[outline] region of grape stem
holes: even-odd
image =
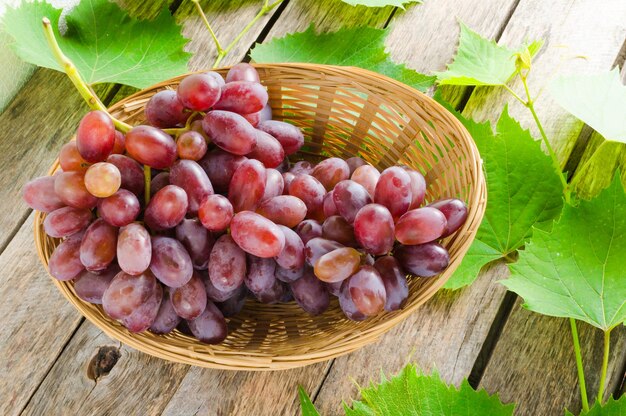
[[[45,37],[52,52],[57,61],[91,109],[95,110],[99,110],[107,113],[112,120],[116,128],[122,132],[126,133],[133,127],[122,121],[117,119],[109,114],[107,109],[91,88],[82,78],[76,67],[73,63],[62,51],[56,39],[50,20],[45,16],[42,21]]]
[[[145,206],[146,208],[150,200],[150,196],[151,192],[150,190],[151,184],[151,168],[147,165],[143,165],[144,171],[144,194]]]
[[[569,318],[571,329],[573,341],[576,360],[578,375],[580,391],[581,392],[582,406],[584,411],[589,411],[589,406],[585,381],[584,371],[580,346],[578,333],[577,329],[576,322],[573,318]]]

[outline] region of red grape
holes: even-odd
[[[203,226],[198,219],[184,219],[176,228],[176,238],[183,244],[191,258],[194,269],[207,269],[210,253],[215,241],[212,235]]]
[[[414,245],[428,243],[441,237],[446,227],[447,222],[444,214],[436,208],[430,207],[424,207],[409,211],[403,215],[396,221],[395,231],[396,239],[401,243],[407,245]]]
[[[199,317],[207,306],[207,296],[205,287],[203,282],[195,271],[189,281],[183,285],[170,290],[170,293],[172,305],[177,315],[184,319],[190,320]]]
[[[201,203],[209,196],[214,193],[212,185],[208,177],[205,172],[197,162],[190,160],[181,159],[174,163],[170,171],[169,181],[173,185],[178,186],[184,190],[188,198],[188,204],[187,213],[193,216],[197,214]]]
[[[99,162],[105,160],[111,153],[114,147],[115,141],[115,127],[107,112],[96,110],[87,113],[82,119],[79,125],[76,135],[76,144],[79,152],[83,159],[91,163]]]
[[[183,105],[178,98],[176,91],[166,89],[158,92],[151,97],[147,103],[144,110],[145,116],[148,123],[155,127],[162,128],[170,128],[185,124],[191,113],[186,111]]]
[[[405,168],[410,177],[411,181],[411,191],[412,199],[411,204],[409,209],[414,209],[419,207],[422,203],[424,199],[426,191],[426,183],[424,178],[420,173],[416,171],[411,169]]]
[[[353,223],[359,210],[368,204],[372,202],[370,195],[364,187],[353,181],[349,180],[345,180],[338,183],[332,193],[334,203],[339,214],[350,223]]]
[[[248,269],[247,274],[244,280],[246,286],[253,294],[260,293],[270,290],[274,285],[276,280],[275,276],[276,264],[275,260],[271,258],[260,258],[252,255],[248,255]]]
[[[155,278],[150,271],[146,272],[138,276],[129,275],[123,272],[119,272],[112,280],[102,297],[102,305],[107,315],[114,319],[122,319],[128,316],[151,296],[154,294],[155,288],[158,284]]]
[[[235,294],[241,286],[237,286],[232,289],[228,290],[221,290],[215,287],[209,277],[208,272],[204,271],[198,271],[199,276],[203,280],[207,294],[208,299],[213,302],[223,302],[235,295]]]
[[[327,191],[331,191],[339,182],[349,179],[350,175],[350,169],[346,162],[339,158],[333,157],[324,160],[317,164],[312,171],[312,175],[321,182]]]
[[[120,172],[121,176],[121,188],[126,189],[130,191],[137,196],[143,198],[144,190],[144,175],[142,166],[130,157],[123,155],[113,154],[107,158],[107,162],[116,166]]]
[[[246,253],[238,246],[230,235],[224,233],[216,242],[211,252],[208,267],[208,271],[211,282],[219,291],[225,292],[232,291],[240,286],[243,282],[246,275]]]
[[[147,226],[154,230],[163,230],[174,227],[181,222],[187,212],[188,202],[187,195],[183,189],[174,185],[167,185],[155,194],[146,208],[144,215],[144,220]]]
[[[322,225],[322,234],[323,238],[336,241],[346,246],[356,247],[356,243],[354,229],[343,217],[336,215],[327,218]]]
[[[222,89],[226,83],[224,79],[218,72],[212,71],[208,71],[204,73],[206,74],[205,75],[209,76],[215,79],[215,80]]]
[[[276,267],[275,278],[281,281],[286,283],[290,283],[302,277],[304,270],[306,266],[303,266],[299,268],[294,269],[290,269],[284,268],[278,265]]]
[[[305,258],[307,262],[310,266],[314,267],[317,261],[324,255],[336,249],[344,247],[343,245],[335,241],[325,239],[320,237],[312,238],[305,243]]]
[[[377,259],[374,266],[379,273],[383,281],[386,294],[385,311],[392,311],[401,309],[404,305],[408,296],[409,290],[405,272],[403,270],[395,258],[391,256],[385,256]]]
[[[207,174],[215,190],[222,193],[227,191],[233,175],[235,171],[247,158],[244,156],[233,155],[220,149],[217,149],[208,153],[198,162]]]
[[[152,272],[158,280],[169,287],[176,288],[187,284],[192,277],[193,271],[192,261],[188,253],[182,244],[177,240],[172,238],[160,236],[152,237],[152,254],[149,266]]]
[[[393,248],[393,244],[395,240],[395,229],[393,219],[388,209],[382,205],[378,204],[368,204],[357,213],[354,223],[354,229],[356,240],[363,249],[369,253],[376,255],[382,255],[387,253]]]
[[[358,270],[360,263],[360,253],[353,248],[347,247],[343,247],[334,250],[321,256],[315,263],[314,270],[316,276],[321,280],[325,282],[336,282],[341,281],[349,277]]]
[[[350,175],[352,175],[357,168],[361,166],[368,165],[366,161],[359,157],[353,157],[346,159],[346,162],[349,167],[350,171]]]
[[[468,209],[466,204],[459,199],[447,199],[434,202],[427,206],[435,208],[443,213],[446,218],[446,226],[441,237],[447,237],[459,229],[466,221],[468,214]]]
[[[326,194],[323,199],[323,212],[325,217],[328,218],[332,216],[338,215],[338,211],[333,199],[333,193],[332,191],[327,193]]]
[[[207,111],[217,103],[220,98],[222,88],[219,81],[213,76],[207,74],[199,73],[189,75],[181,81],[177,89],[177,97],[184,107],[196,111]]]
[[[22,190],[22,195],[25,202],[32,208],[39,211],[48,213],[57,209],[64,207],[65,203],[60,199],[55,190],[55,176],[44,176],[32,180],[25,184]]]
[[[379,204],[383,205],[388,208],[394,218],[398,218],[408,210],[412,202],[411,185],[411,177],[405,170],[397,166],[385,169],[382,173],[375,188],[374,201]]]
[[[63,281],[71,280],[80,274],[85,269],[80,259],[80,244],[81,246],[82,232],[69,237],[54,249],[48,263],[49,274],[58,280]]]
[[[67,205],[77,208],[92,208],[96,206],[98,201],[97,197],[93,196],[87,189],[84,182],[85,176],[85,172],[71,171],[69,172],[63,172],[54,176],[55,180],[54,189],[57,196]]]
[[[226,322],[222,313],[212,302],[208,301],[203,313],[196,318],[192,320],[187,321],[188,326],[194,336],[201,342],[209,344],[219,344],[226,338],[228,332]]]
[[[441,272],[448,266],[449,260],[449,255],[446,249],[439,244],[431,242],[426,244],[406,246],[400,246],[395,250],[394,257],[397,259],[404,269],[420,277],[428,277],[433,276]]]
[[[112,151],[111,154],[123,154],[125,151],[125,135],[119,131],[115,131],[115,143]]]
[[[296,232],[286,226],[278,225],[278,226],[283,233],[285,238],[285,244],[283,249],[278,256],[275,257],[276,263],[280,266],[286,269],[298,269],[303,267],[305,259],[304,256],[304,244]]]
[[[322,237],[323,230],[321,225],[318,221],[309,219],[303,221],[297,226],[295,230],[302,240],[304,244],[314,238]]]
[[[347,282],[349,292],[356,309],[363,314],[367,316],[374,316],[383,310],[386,302],[386,297],[385,286],[379,273],[374,267],[365,265],[360,268]]]
[[[280,143],[272,136],[260,130],[256,130],[257,138],[255,148],[247,156],[250,158],[258,160],[262,162],[266,168],[274,168],[279,166],[282,162],[284,158],[284,152]]]
[[[260,82],[259,74],[253,66],[247,63],[242,62],[235,65],[230,68],[226,76],[226,82],[228,83],[234,81],[241,81]]]
[[[62,170],[66,172],[69,171],[85,171],[91,165],[80,154],[77,147],[76,141],[72,140],[61,148],[59,156],[59,162]]]
[[[151,197],[166,186],[170,184],[169,177],[170,179],[170,172],[163,171],[152,177],[150,185],[150,193]]]
[[[308,267],[301,278],[291,283],[290,284],[291,291],[296,301],[304,311],[314,316],[322,313],[328,308],[330,301],[328,291],[324,283],[317,279],[311,270]]]
[[[214,107],[215,109],[235,112],[239,114],[248,114],[257,112],[262,110],[268,101],[268,94],[265,88],[259,82],[241,81],[232,81],[227,83],[222,89],[221,97]]]
[[[302,200],[305,204],[307,208],[307,218],[320,219],[323,217],[323,199],[326,192],[325,188],[317,179],[312,176],[304,174],[300,174],[293,179],[289,186],[289,194]]]
[[[250,159],[243,162],[241,164],[234,173],[229,186],[228,197],[232,204],[235,212],[255,209],[264,195],[266,179],[266,170],[262,163],[257,160]]]
[[[284,182],[282,174],[278,170],[274,169],[266,169],[266,180],[265,189],[261,202],[283,194],[284,186]]]
[[[204,137],[198,132],[192,130],[183,133],[179,136],[176,142],[178,155],[182,159],[187,159],[197,161],[201,159],[207,152],[207,143]]]
[[[380,176],[380,172],[374,167],[370,165],[364,165],[355,169],[351,176],[351,180],[358,183],[364,187],[372,198],[375,194],[375,189]]]
[[[304,144],[304,137],[302,131],[296,126],[281,121],[269,120],[259,122],[258,129],[259,129],[271,135],[279,141],[283,148],[286,156],[297,152]]]
[[[98,206],[98,215],[108,223],[114,226],[119,227],[127,225],[133,222],[137,217],[141,209],[138,198],[131,192],[125,189],[120,189],[113,195],[99,201]]]
[[[173,307],[168,289],[163,290],[163,294],[160,306],[154,321],[149,328],[152,333],[159,334],[167,334],[174,330],[181,320],[181,319],[176,313]]]
[[[264,201],[258,207],[256,212],[278,224],[281,224],[291,228],[297,226],[305,218],[307,211],[306,205],[298,197],[287,195],[280,195]]]
[[[199,218],[203,226],[210,231],[217,232],[225,230],[229,226],[234,214],[233,208],[231,202],[225,197],[219,194],[215,194],[207,197],[200,206],[198,213]]]
[[[338,296],[340,307],[344,313],[347,318],[354,321],[361,321],[366,320],[367,316],[360,312],[357,308],[352,299],[348,286],[348,280],[345,280],[341,286]]]
[[[162,169],[170,167],[176,159],[177,155],[177,151],[176,144],[171,136],[159,129],[151,126],[142,125],[133,128],[126,134],[126,149],[129,155],[139,162],[156,169]]]
[[[63,207],[49,213],[44,220],[44,229],[47,235],[54,238],[66,237],[78,232],[88,226],[92,218],[92,213],[87,209],[82,209],[71,207]]]
[[[146,229],[141,224],[135,223],[131,223],[120,229],[117,244],[117,260],[121,269],[128,274],[134,275],[138,275],[144,272],[150,266],[152,253],[152,247],[150,235]]]
[[[109,286],[113,278],[120,272],[120,268],[116,263],[112,263],[107,269],[96,274],[85,270],[74,280],[74,290],[79,298],[87,302],[98,304],[102,304],[102,299],[105,292]]]
[[[231,235],[233,239],[245,252],[264,258],[279,256],[285,246],[285,238],[284,234],[279,227],[271,221],[260,215],[250,211],[242,211],[235,215],[231,222]]]
[[[203,128],[215,144],[224,150],[237,155],[244,155],[250,153],[256,145],[257,137],[256,129],[242,116],[236,113],[220,110],[214,110],[207,113],[203,120]]]
[[[103,219],[97,219],[88,227],[83,237],[80,248],[80,260],[88,271],[97,271],[106,269],[116,256],[116,252],[118,235],[118,229],[105,222]]]
[[[145,331],[152,325],[158,313],[162,299],[163,293],[163,288],[159,284],[155,285],[153,290],[146,301],[141,304],[130,314],[121,319],[122,324],[130,331],[136,333]]]

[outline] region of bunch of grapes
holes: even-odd
[[[54,175],[38,178],[24,185],[23,198],[32,208],[46,213],[44,231],[53,238],[64,238],[49,258],[49,273],[59,281],[73,280],[75,293],[86,302],[101,304],[105,313],[133,332],[149,330],[160,335],[178,329],[206,343],[220,343],[227,335],[226,317],[237,314],[249,297],[263,303],[296,302],[310,315],[320,314],[328,308],[331,294],[338,297],[341,309],[349,319],[358,320],[402,308],[408,296],[407,272],[422,277],[434,276],[446,268],[450,257],[438,240],[454,233],[467,219],[467,206],[458,199],[442,200],[423,207],[427,182],[419,172],[399,165],[380,171],[357,156],[347,160],[331,157],[315,165],[301,160],[290,166],[288,156],[296,154],[304,143],[303,132],[289,123],[273,120],[267,93],[256,70],[248,64],[238,64],[229,71],[225,80],[215,71],[186,76],[175,90],[158,91],[144,107],[148,124],[134,127],[124,135],[117,131],[108,113],[93,110],[82,118],[74,140],[62,147],[59,157],[61,170]],[[163,130],[173,128],[175,137]]]

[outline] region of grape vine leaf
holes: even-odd
[[[317,34],[312,24],[306,31],[287,35],[262,44],[256,44],[251,53],[252,60],[259,62],[289,62],[312,63],[356,66],[386,75],[421,91],[425,91],[434,84],[435,77],[421,74],[391,61],[385,49],[384,41],[388,33],[387,30],[364,27],[340,29],[336,32]]]
[[[73,62],[84,80],[90,84],[112,82],[124,84],[139,88],[144,88],[165,79],[187,72],[187,63],[192,54],[182,50],[188,40],[181,35],[181,29],[165,7],[154,20],[138,20],[131,17],[118,6],[106,0],[83,0],[65,15],[66,30],[62,36],[59,30],[59,22],[62,11],[43,1],[37,0],[33,2],[22,2],[18,8],[8,7],[2,21],[4,29],[14,40],[13,48],[21,59],[40,66],[63,71],[50,50],[43,33],[42,17],[49,18],[61,49]]]
[[[523,306],[532,311],[551,316],[572,318],[584,321],[604,331],[626,322],[626,287],[624,273],[624,260],[626,256],[626,195],[618,171],[611,185],[590,201],[581,200],[576,208],[566,204],[559,221],[555,223],[551,231],[535,229],[531,241],[520,254],[518,263],[510,265],[512,276],[501,282],[526,301]]]
[[[617,401],[611,396],[604,405],[597,402],[587,411],[582,411],[579,416],[622,416],[626,414],[626,395],[622,395]],[[574,416],[570,411],[566,411],[565,416]]]
[[[394,6],[399,8],[404,9],[404,4],[411,3],[416,3],[414,2],[422,3],[418,0],[341,0],[344,2],[353,6],[361,5],[369,7],[379,7]]]
[[[320,416],[309,397],[302,387],[303,386],[298,386],[298,393],[302,412],[302,416]]]
[[[455,290],[470,284],[475,280],[482,267],[493,261],[504,257],[509,258],[528,241],[532,234],[533,226],[549,227],[554,219],[560,214],[562,207],[562,186],[559,178],[554,171],[550,158],[541,149],[540,142],[533,139],[528,130],[524,130],[517,121],[510,117],[506,106],[497,124],[495,134],[488,122],[478,123],[462,116],[443,101],[444,106],[454,113],[470,132],[480,152],[487,183],[487,205],[484,217],[474,241],[454,274],[445,284],[443,288]],[[442,102],[438,94],[434,97]]]
[[[535,55],[543,45],[543,41],[538,40],[515,50],[498,44],[492,40],[484,38],[461,22],[459,45],[453,62],[447,66],[447,70],[443,72],[435,72],[440,85],[504,85],[516,72],[515,60],[513,55],[527,48],[531,57]]]
[[[484,389],[477,391],[472,388],[466,380],[461,383],[460,388],[446,384],[436,372],[429,374],[420,373],[414,365],[409,364],[400,373],[388,380],[383,376],[381,383],[360,390],[362,400],[353,402],[351,407],[343,405],[347,416],[394,416],[409,415],[424,416],[488,415],[494,416],[513,415],[515,404],[502,404],[497,395],[490,396]]]
[[[626,86],[621,83],[618,67],[611,71],[593,75],[584,75],[562,76],[550,83],[549,90],[554,99],[566,110],[584,122],[608,140],[626,143],[626,98]]]

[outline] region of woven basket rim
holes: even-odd
[[[462,123],[443,106],[427,95],[394,79],[362,68],[347,66],[324,65],[305,63],[262,64],[251,63],[257,68],[293,68],[311,70],[323,73],[337,73],[345,76],[358,75],[406,90],[432,106],[454,129],[464,141],[470,150],[472,172],[475,177],[467,221],[457,233],[465,236],[464,242],[455,253],[447,269],[436,277],[431,279],[431,283],[420,301],[405,306],[402,310],[387,314],[388,318],[366,331],[358,332],[359,323],[354,323],[354,329],[358,334],[358,341],[347,346],[342,344],[336,348],[324,348],[295,355],[273,356],[261,353],[257,354],[233,352],[228,354],[223,351],[211,352],[211,346],[194,341],[202,351],[198,351],[190,347],[175,348],[170,346],[171,351],[165,351],[159,347],[158,335],[150,334],[155,340],[146,339],[142,334],[133,334],[126,330],[109,318],[104,319],[93,311],[93,306],[77,297],[70,282],[61,282],[50,276],[55,285],[79,312],[110,337],[138,350],[156,357],[175,362],[210,368],[234,370],[267,371],[295,368],[331,359],[354,351],[377,340],[380,336],[396,326],[436,293],[445,283],[459,265],[475,236],[485,211],[486,203],[486,185],[479,152],[470,134]],[[137,92],[112,105],[109,109],[112,113],[122,110],[125,104],[144,96],[148,92],[169,86],[192,73],[201,73],[205,70],[187,73],[167,80]],[[43,228],[43,220],[45,215],[37,210],[34,223],[34,237],[39,257],[46,270],[48,258],[46,238]],[[53,174],[59,167],[58,158],[49,171],[49,175]],[[231,67],[227,66],[215,70],[224,72]]]

